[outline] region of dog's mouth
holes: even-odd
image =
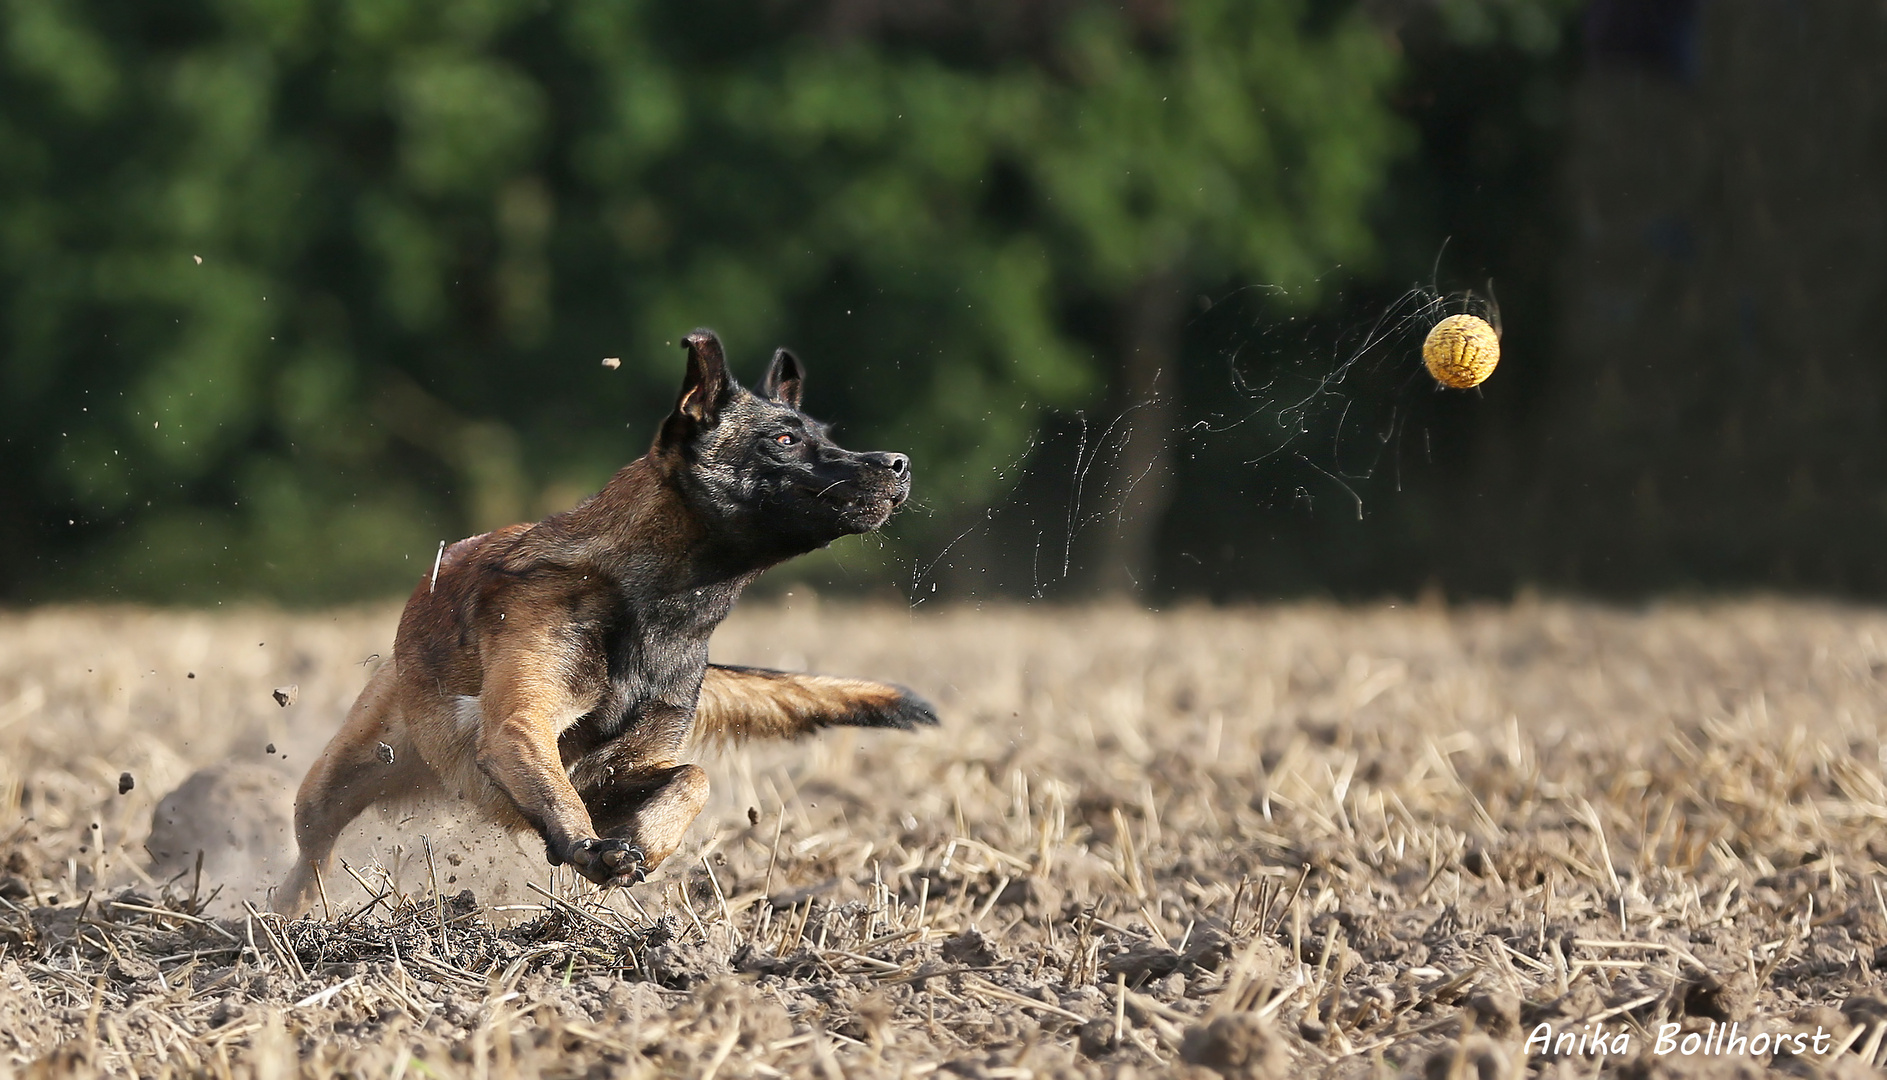
[[[900,484],[887,488],[864,487],[853,481],[842,481],[819,489],[805,488],[806,493],[835,510],[842,520],[868,530],[880,527],[909,499],[909,485]]]
[[[875,517],[882,520],[887,518],[906,501],[907,494],[903,492],[870,493],[836,499],[832,500],[842,514]]]
[[[843,509],[850,510],[855,509],[880,510],[888,514],[896,509],[906,501],[909,494],[900,490],[886,493],[868,494],[859,496],[839,499],[837,504]]]

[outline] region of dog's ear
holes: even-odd
[[[719,413],[730,397],[731,385],[722,345],[716,334],[706,329],[697,329],[683,341],[687,352],[687,369],[675,409],[675,413],[703,426],[711,426],[718,421]]]
[[[687,368],[675,409],[662,423],[655,444],[657,448],[679,446],[700,430],[712,427],[718,422],[720,412],[732,397],[734,387],[727,370],[723,348],[716,334],[706,329],[698,329],[685,338],[683,344],[687,351]]]
[[[792,352],[782,347],[775,352],[760,384],[761,396],[787,405],[796,410],[800,408],[802,398],[804,373],[802,364]]]
[[[687,350],[687,368],[675,409],[663,423],[657,438],[657,446],[677,445],[685,441],[696,431],[716,425],[721,410],[731,398],[733,386],[727,370],[723,348],[717,336],[711,330],[697,329],[682,342]]]

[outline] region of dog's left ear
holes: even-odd
[[[792,352],[784,348],[775,351],[759,387],[762,396],[787,405],[796,410],[800,408],[803,390],[803,365]]]

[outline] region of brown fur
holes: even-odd
[[[729,744],[756,739],[788,739],[806,735],[825,727],[858,724],[857,714],[892,715],[908,697],[908,692],[894,686],[862,680],[710,664],[702,685],[695,727],[696,740]]]
[[[650,453],[623,468],[596,497],[540,523],[515,525],[453,544],[412,594],[403,612],[391,660],[376,672],[300,787],[295,811],[299,859],[277,902],[282,911],[304,911],[341,830],[370,805],[443,793],[460,795],[493,821],[542,835],[551,863],[567,863],[599,884],[630,884],[672,854],[708,797],[706,772],[681,760],[690,741],[796,737],[835,724],[901,727],[937,722],[929,706],[900,688],[872,682],[705,664],[707,635],[774,554],[746,555],[741,545],[770,544],[772,535],[735,517],[704,511],[689,472],[735,454],[767,423],[797,416],[797,364],[787,385],[777,355],[765,399],[752,396],[713,371],[719,343],[692,336],[690,379]],[[908,473],[897,455],[851,455],[884,472],[895,458],[895,484],[873,472],[853,481],[845,502],[827,499],[813,509],[844,517],[832,535],[877,526],[908,490]]]

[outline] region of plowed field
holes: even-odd
[[[1622,610],[1546,601],[1487,608],[1298,606],[1230,609],[856,607],[804,598],[742,608],[715,640],[716,659],[896,680],[935,700],[946,724],[921,734],[837,732],[804,744],[703,750],[716,792],[683,851],[636,891],[603,895],[544,864],[541,849],[429,810],[360,822],[313,918],[289,923],[265,912],[285,861],[288,793],[392,639],[391,608],[300,615],[56,608],[0,616],[0,1072],[85,1076],[973,1076],[1094,1075],[1297,1076],[1868,1075],[1887,1049],[1887,899],[1887,803],[1879,729],[1887,699],[1887,613],[1801,603],[1749,601]]]

